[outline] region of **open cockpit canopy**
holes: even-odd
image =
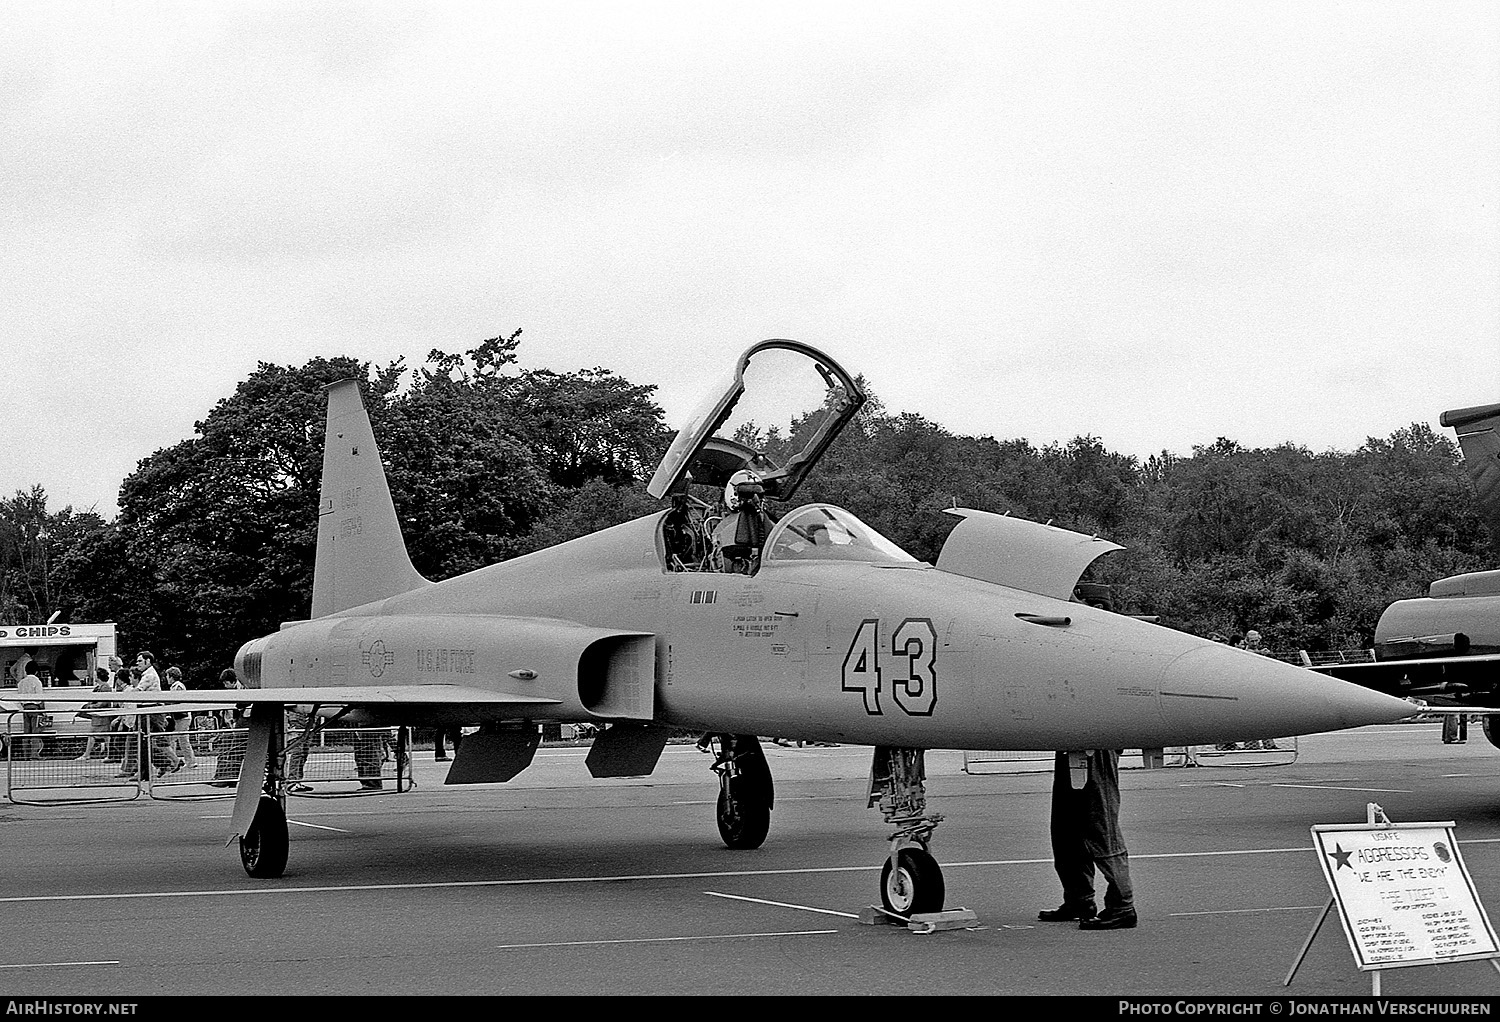
[[[767,496],[788,500],[814,464],[867,399],[855,380],[836,362],[813,347],[796,341],[772,338],[753,345],[739,359],[731,375],[704,399],[675,438],[647,488],[657,499],[681,490],[690,482],[722,488],[734,473],[746,468],[759,476]]]

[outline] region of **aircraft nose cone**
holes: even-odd
[[[1160,689],[1162,711],[1170,727],[1200,735],[1199,742],[1281,737],[1392,722],[1412,716],[1418,710],[1409,702],[1263,656],[1215,643],[1207,643],[1176,658],[1164,671]]]

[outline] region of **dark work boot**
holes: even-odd
[[[1047,922],[1060,921],[1090,920],[1097,915],[1097,907],[1093,902],[1072,903],[1065,903],[1055,910],[1043,910],[1038,913],[1038,920]]]
[[[1088,930],[1107,930],[1136,928],[1138,920],[1134,908],[1111,908],[1092,918],[1083,918],[1079,924],[1079,929]]]

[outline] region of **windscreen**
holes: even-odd
[[[766,562],[828,560],[899,564],[916,564],[916,559],[847,511],[831,505],[813,504],[794,510],[776,524],[767,540]]]

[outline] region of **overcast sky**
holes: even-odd
[[[143,457],[192,435],[193,425],[263,361],[296,366],[319,354],[420,364],[432,346],[456,352],[521,327],[523,365],[563,371],[602,365],[637,383],[653,383],[674,428],[750,342],[779,335],[817,345],[866,378],[891,411],[916,411],[957,432],[1050,443],[1092,433],[1111,449],[1139,456],[1232,438],[1245,445],[1348,449],[1449,408],[1500,401],[1500,3],[1273,2],[773,3],[77,3],[11,1],[0,12],[0,495],[41,483],[52,502],[114,515],[119,484]]]

